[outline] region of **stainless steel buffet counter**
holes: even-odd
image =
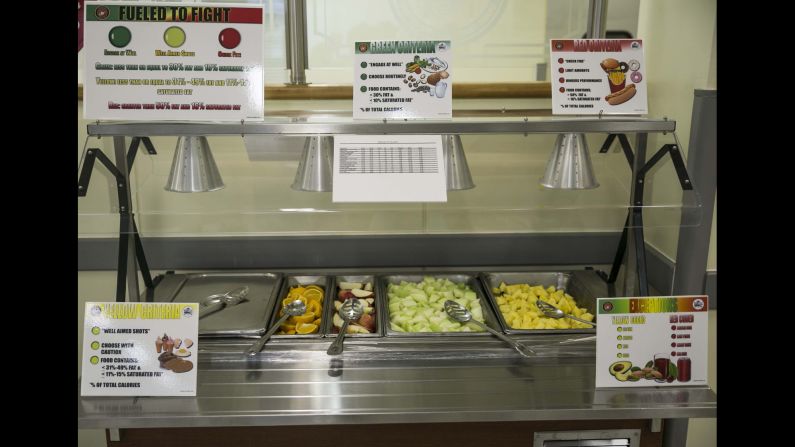
[[[258,356],[248,357],[243,352],[255,339],[203,337],[199,342],[197,397],[78,397],[78,428],[221,427],[456,422],[656,419],[717,417],[717,396],[709,387],[595,389],[595,330],[533,332],[513,336],[538,352],[535,358],[522,358],[513,348],[493,337],[419,336],[346,338],[344,353],[338,357],[325,354],[333,338],[272,338]],[[594,297],[613,295],[591,270],[574,273]],[[166,277],[145,300],[171,301],[177,276]],[[321,270],[322,274],[334,274],[335,270]],[[437,272],[430,268],[425,270],[430,276]],[[486,269],[469,268],[472,272]]]
[[[223,426],[251,426],[500,421],[686,418],[716,417],[716,394],[706,387],[616,389],[594,389],[595,344],[591,341],[562,345],[556,343],[587,335],[558,335],[517,337],[539,352],[536,358],[526,359],[498,340],[449,338],[428,339],[347,339],[342,356],[330,357],[325,352],[332,340],[272,340],[258,357],[250,361],[242,353],[251,340],[202,340],[198,356],[198,389],[196,397],[109,397],[78,398],[78,428],[214,427]]]

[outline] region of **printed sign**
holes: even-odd
[[[219,121],[262,120],[264,115],[263,44],[263,7],[255,5],[200,3],[193,4],[160,2],[106,2],[85,4],[84,41],[85,64],[84,89],[84,115],[87,119]]]
[[[355,42],[355,49],[353,119],[452,119],[452,49],[450,41],[378,41],[376,42]]]
[[[196,369],[198,358],[198,303],[144,303],[88,302],[85,309],[81,395],[86,396],[196,396]]]
[[[550,59],[553,114],[576,114],[585,115],[616,114],[648,114],[647,99],[647,86],[642,41],[637,39],[590,39],[566,40],[552,39],[550,43]]]
[[[679,296],[675,297],[610,298],[598,298],[597,306],[596,387],[631,387],[705,385],[707,380],[708,348],[708,296]]]
[[[333,202],[447,202],[446,180],[441,135],[338,135],[334,137],[333,172]]]

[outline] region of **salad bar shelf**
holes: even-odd
[[[317,113],[303,117],[269,117],[263,121],[235,123],[171,122],[117,122],[88,124],[88,136],[132,136],[145,137],[168,136],[248,135],[265,134],[306,136],[344,134],[487,134],[514,133],[551,133],[592,132],[599,133],[672,132],[676,130],[676,122],[672,120],[634,117],[597,117],[577,118],[544,116],[507,117],[500,111],[494,110],[494,117],[460,118],[444,121],[377,121],[355,120],[349,117],[327,116]]]

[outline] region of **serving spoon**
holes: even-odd
[[[209,296],[203,300],[199,310],[200,319],[219,311],[228,306],[233,306],[249,300],[246,298],[249,291],[249,286],[245,286],[222,294],[217,294]]]
[[[271,336],[289,317],[303,315],[306,310],[306,305],[303,301],[295,300],[285,306],[283,310],[283,314],[263,336],[256,342],[248,348],[246,352],[248,356],[253,356],[261,352],[265,344]]]
[[[553,305],[549,303],[544,301],[539,298],[536,302],[536,306],[547,316],[553,318],[559,319],[564,317],[596,327],[595,323],[567,314],[560,309]]]
[[[528,357],[535,355],[534,351],[528,347],[512,339],[501,333],[494,330],[485,324],[473,319],[471,312],[457,302],[450,300],[446,300],[444,304],[444,311],[453,319],[461,323],[473,322],[512,346],[523,356]]]
[[[358,298],[347,298],[343,303],[338,312],[340,316],[344,321],[337,337],[332,343],[327,351],[327,355],[340,355],[343,351],[343,343],[347,327],[351,321],[357,321],[362,316],[364,308]]]

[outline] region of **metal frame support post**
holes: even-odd
[[[675,294],[703,294],[709,249],[711,229],[716,192],[717,162],[717,90],[695,90],[687,164],[687,169],[693,176],[693,185],[702,202],[702,218],[699,226],[688,226],[689,216],[683,214],[680,227],[672,291]]]
[[[602,272],[597,272],[609,285],[616,282],[622,262],[627,265],[624,294],[628,296],[634,296],[637,284],[641,296],[648,296],[648,284],[643,226],[644,186],[647,173],[667,154],[671,157],[682,190],[692,190],[693,187],[674,132],[674,138],[678,144],[665,144],[645,163],[645,148],[648,134],[644,133],[639,133],[637,138],[638,156],[643,158],[636,158],[629,143],[628,138],[623,134],[609,134],[605,140],[599,152],[605,154],[618,136],[622,150],[632,170],[631,201],[615,257],[609,275]],[[628,245],[632,248],[627,252]],[[636,274],[638,281],[634,280]]]
[[[587,29],[587,37],[592,39],[605,38],[606,32],[607,10],[608,7],[607,0],[589,0],[589,8],[588,15],[589,19]]]
[[[287,67],[290,71],[290,84],[295,85],[307,85],[305,71],[308,67],[307,27],[306,12],[306,0],[285,0],[285,7],[286,52]]]
[[[688,153],[687,170],[693,174],[692,184],[701,198],[703,206],[702,211],[703,217],[699,226],[686,226],[688,216],[683,213],[681,220],[672,291],[672,295],[704,294],[704,283],[709,250],[710,237],[716,192],[717,163],[717,90],[708,90],[695,90]],[[689,419],[667,419],[664,424],[663,439],[663,447],[670,447],[686,445]]]
[[[87,150],[78,181],[78,197],[86,197],[94,165],[97,160],[113,175],[117,190],[120,219],[116,298],[117,302],[125,302],[126,292],[125,281],[128,286],[131,299],[139,300],[137,270],[139,265],[146,288],[153,288],[153,283],[144,252],[143,247],[132,210],[132,202],[129,178],[134,160],[139,147],[142,142],[149,154],[156,155],[156,151],[149,137],[133,137],[129,149],[125,154],[124,147],[124,137],[114,137],[114,147],[116,159],[119,166],[115,165],[100,149],[92,148]]]
[[[120,234],[119,267],[118,276],[125,275],[127,279],[129,301],[137,301],[140,296],[138,280],[138,270],[136,256],[135,238],[130,236],[135,234],[135,228],[132,222],[131,206],[132,202],[125,138],[117,135],[113,140],[116,165],[123,176],[124,182],[117,185],[121,192],[125,197],[125,201],[119,203],[120,219]]]

